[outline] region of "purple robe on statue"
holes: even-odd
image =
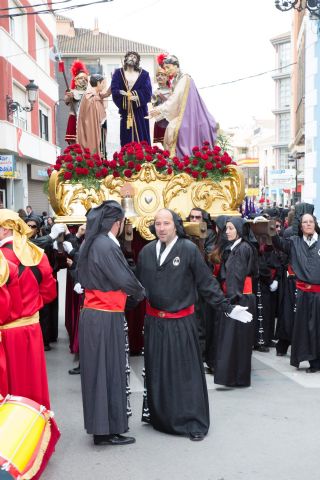
[[[214,145],[216,138],[216,123],[213,117],[208,110],[196,87],[192,78],[190,78],[190,83],[189,92],[177,138],[176,149],[176,155],[181,158],[185,155],[191,155],[193,146],[201,146],[204,141],[208,141],[211,145]]]
[[[123,69],[116,69],[112,77],[111,88],[113,101],[119,109],[119,114],[121,115],[120,130],[120,141],[122,146],[133,141],[139,142],[146,141],[150,144],[150,137],[149,120],[144,118],[144,117],[148,116],[148,109],[147,104],[151,101],[152,89],[149,73],[142,69],[139,76],[131,89],[132,95],[137,96],[139,100],[131,102],[133,113],[133,126],[127,129],[128,106],[127,101],[127,97],[120,94],[120,90],[128,91],[128,88],[124,81],[125,77],[125,73]]]
[[[215,143],[217,126],[215,120],[208,110],[196,87],[192,78],[186,74],[182,74],[175,86],[173,93],[165,103],[157,108],[161,113],[169,122],[164,139],[165,148],[169,149],[171,157],[175,155],[181,158],[185,155],[190,155],[194,146],[202,146],[203,142],[208,141],[212,146]]]

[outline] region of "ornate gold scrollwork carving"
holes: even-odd
[[[101,181],[99,190],[89,189],[80,184],[72,184],[68,182],[63,182],[62,176],[63,172],[52,172],[49,181],[49,196],[50,202],[57,216],[57,221],[62,221],[68,223],[82,223],[87,210],[98,205],[104,200],[111,199],[121,202],[121,189],[128,181],[134,188],[134,207],[139,216],[132,220],[133,224],[143,238],[150,240],[154,238],[149,230],[149,226],[152,222],[155,214],[161,207],[170,208],[177,212],[184,220],[194,206],[206,210],[214,217],[224,213],[232,215],[239,215],[237,208],[244,199],[244,179],[241,170],[235,166],[228,167],[230,174],[217,184],[209,179],[196,181],[186,173],[170,176],[157,172],[153,164],[145,163],[139,172],[130,178],[116,177],[110,175]]]
[[[134,226],[142,237],[147,240],[154,240],[155,236],[151,233],[149,229],[150,225],[154,222],[154,216],[152,215],[153,216],[149,216],[139,217],[133,220],[133,224]]]
[[[176,175],[168,182],[163,192],[163,196],[164,202],[165,207],[168,207],[173,199],[179,195],[183,193],[187,193],[187,189],[193,181],[191,177],[185,173],[181,173],[183,174]]]

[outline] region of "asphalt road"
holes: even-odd
[[[254,353],[252,377],[252,387],[243,389],[216,389],[211,375],[207,375],[211,417],[211,427],[208,435],[203,442],[192,442],[188,439],[163,434],[140,422],[143,386],[141,374],[143,363],[143,357],[131,357],[131,403],[133,415],[130,421],[130,435],[136,436],[136,443],[128,446],[93,446],[92,437],[85,433],[83,426],[80,380],[79,376],[69,376],[68,369],[74,367],[72,355],[68,352],[67,339],[63,325],[64,319],[61,314],[60,339],[47,354],[47,360],[52,406],[62,434],[56,450],[42,478],[46,480],[68,479],[73,480],[220,480],[319,480],[320,373],[309,375],[305,373],[306,363],[299,371],[289,365],[289,357],[276,357],[274,349],[267,353]]]

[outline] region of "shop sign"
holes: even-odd
[[[0,177],[4,177],[13,178],[15,177],[16,166],[15,163],[15,159],[14,155],[0,155]]]
[[[36,165],[31,165],[31,179],[36,180],[45,181],[48,179],[48,175],[47,171],[48,165],[47,167],[43,167]]]

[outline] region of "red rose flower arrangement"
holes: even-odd
[[[158,172],[165,174],[169,174],[173,173],[172,163],[169,157],[169,151],[165,151],[155,146],[151,146],[146,142],[140,142],[142,143],[132,142],[127,144],[121,148],[120,152],[114,152],[112,160],[108,162],[109,169],[115,178],[121,176],[126,178],[130,178],[141,170],[143,162],[153,164]]]
[[[74,144],[69,146],[64,150],[63,155],[57,156],[56,164],[48,169],[48,175],[50,176],[53,170],[59,171],[63,171],[63,179],[71,182],[72,183],[77,183],[81,182],[86,188],[99,188],[99,180],[105,177],[109,174],[108,161],[100,157],[98,153],[91,154],[89,149],[85,148],[83,150],[79,144]]]
[[[88,148],[82,149],[79,144],[74,144],[67,147],[61,155],[57,157],[56,164],[48,169],[48,176],[55,170],[63,172],[63,179],[75,184],[80,182],[87,188],[99,188],[99,181],[109,175],[128,179],[139,173],[143,163],[152,163],[158,172],[166,175],[186,173],[196,180],[200,180],[208,178],[217,182],[229,174],[229,165],[235,164],[227,152],[223,152],[219,146],[210,147],[209,142],[204,142],[201,148],[194,146],[192,155],[181,158],[175,157],[171,159],[168,151],[149,145],[145,142],[132,142],[122,147],[120,151],[113,154],[112,160],[102,159],[97,153],[91,154]]]
[[[197,146],[193,147],[192,151],[192,155],[183,157],[182,160],[176,157],[172,158],[174,171],[176,173],[186,173],[193,177],[196,180],[210,179],[216,182],[220,181],[229,174],[229,165],[237,165],[235,163],[226,151],[222,151],[221,147],[217,145],[211,148],[209,142],[204,142],[201,148]]]

